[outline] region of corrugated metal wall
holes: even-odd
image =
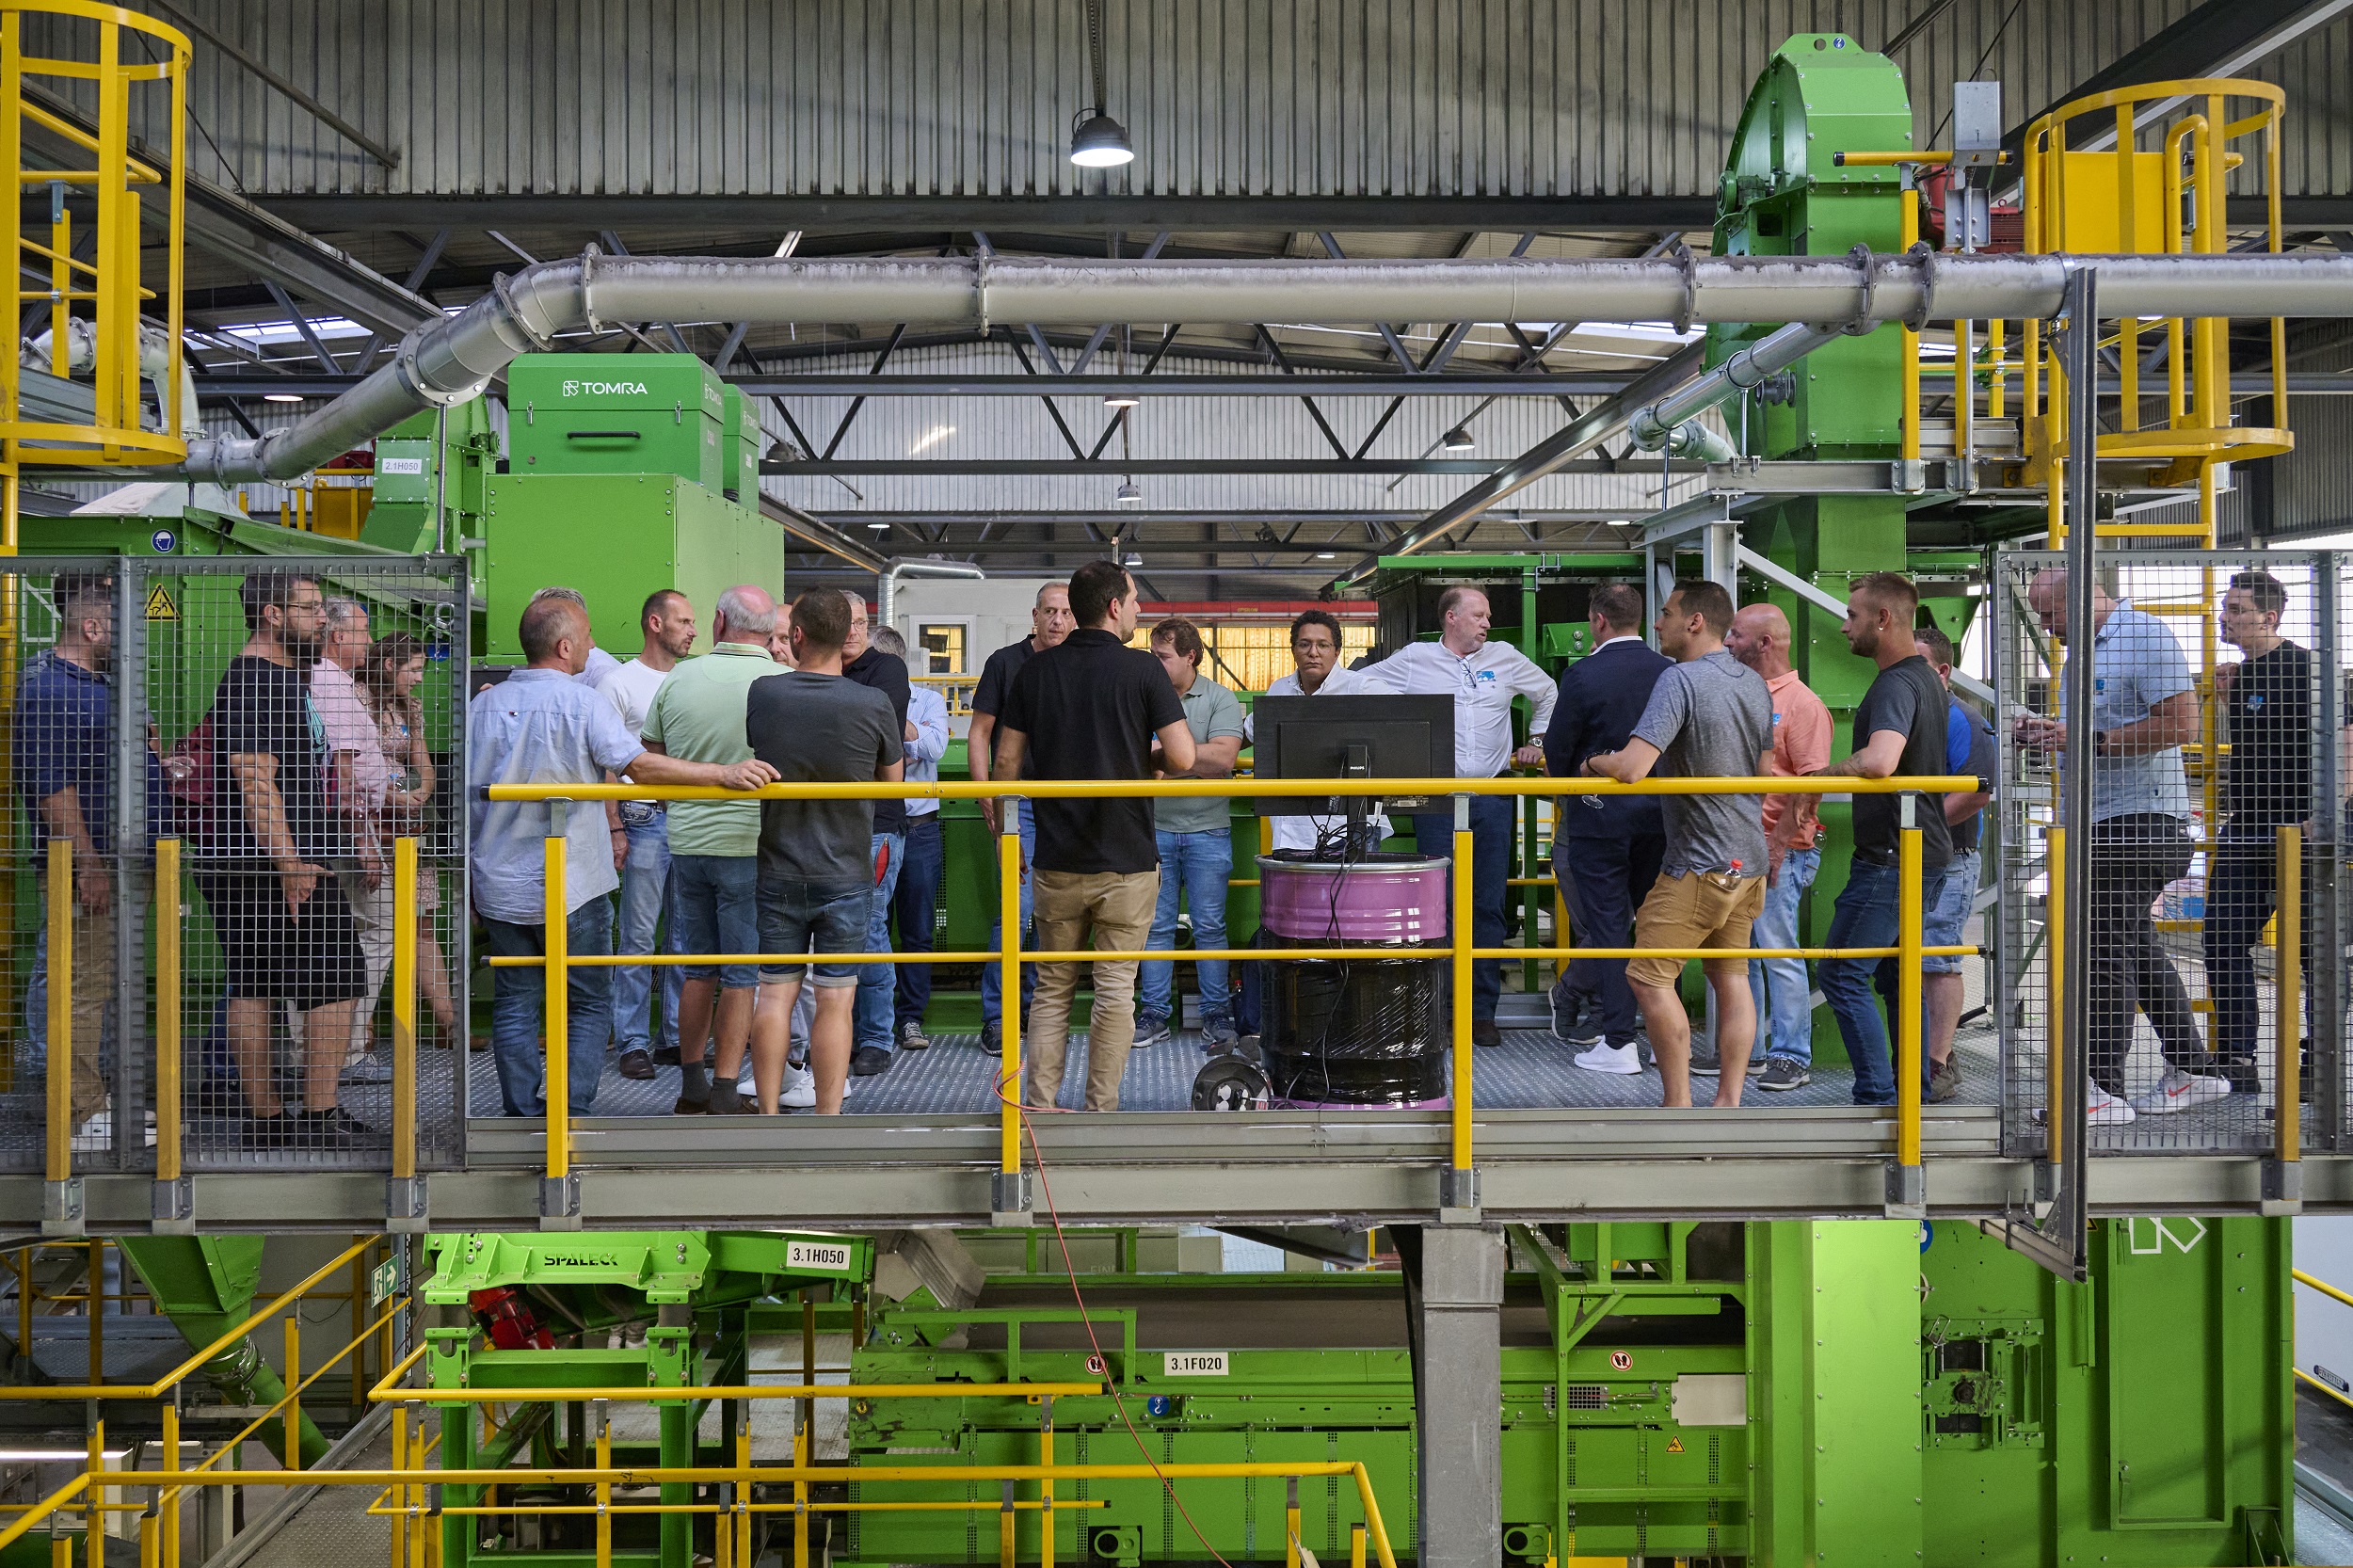
[[[179,0],[221,32],[404,154],[390,172],[205,42],[198,41],[190,147],[198,171],[256,192],[1028,195],[1106,188],[1064,158],[1070,115],[1088,102],[1084,5],[1071,0]],[[1870,48],[1895,36],[1927,0],[1105,0],[1110,108],[1129,126],[1140,156],[1108,188],[1178,195],[1710,194],[1746,93],[1775,46],[1795,31],[1844,30]],[[2014,121],[2190,10],[2193,0],[1961,0],[1903,49],[1920,146],[1941,135],[1951,80],[1980,75],[2003,80]],[[2287,167],[2290,190],[2342,193],[2353,179],[2345,65],[2353,24],[2341,22],[2266,65],[2294,93]]]

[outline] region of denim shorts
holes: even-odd
[[[750,953],[763,951],[758,899],[757,857],[673,854],[671,864],[673,920],[678,951],[687,954]],[[750,989],[757,984],[756,966],[746,964],[680,966],[684,980],[707,980],[717,974],[724,989]]]
[[[766,954],[808,952],[857,954],[866,952],[873,892],[872,885],[824,886],[769,878],[760,880],[758,889],[758,927],[760,951]],[[861,966],[818,963],[811,983],[819,988],[855,987]],[[760,965],[758,977],[762,984],[798,983],[803,977],[805,965]]]
[[[1955,853],[1946,868],[1940,899],[1923,920],[1923,945],[1928,947],[1960,945],[1966,940],[1963,933],[1978,890],[1980,868],[1980,851]],[[1950,955],[1926,955],[1922,960],[1922,973],[1961,973],[1963,958]]]

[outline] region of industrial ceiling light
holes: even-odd
[[[1131,162],[1135,155],[1124,127],[1108,114],[1106,104],[1104,43],[1100,0],[1088,0],[1087,10],[1091,73],[1094,95],[1092,111],[1080,110],[1073,119],[1070,160],[1081,168],[1116,168]]]
[[[1143,568],[1144,564],[1144,559],[1140,553],[1130,551],[1122,555],[1120,563],[1125,568],[1135,569]]]
[[[1081,168],[1116,168],[1131,162],[1135,154],[1123,126],[1115,120],[1099,110],[1092,114],[1082,113],[1075,118],[1069,161]]]
[[[1122,508],[1135,508],[1144,505],[1143,490],[1130,480],[1126,480],[1115,489],[1114,504]]]
[[[1336,552],[1327,551],[1316,552],[1314,559],[1321,560],[1331,560],[1337,558]]]
[[[891,525],[886,521],[870,521],[866,526],[870,531],[887,532]]]
[[[300,395],[289,393],[264,393],[264,401],[281,404],[295,404],[305,401]]]
[[[1447,431],[1440,443],[1443,449],[1451,452],[1469,451],[1475,449],[1476,441],[1465,427],[1458,425]]]
[[[1104,407],[1113,409],[1126,409],[1139,406],[1141,398],[1130,391],[1122,390],[1110,392],[1103,398]]]

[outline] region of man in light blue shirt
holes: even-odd
[[[492,956],[546,955],[545,841],[559,833],[566,840],[565,884],[568,952],[577,955],[610,955],[614,930],[610,896],[619,885],[617,861],[626,855],[626,839],[615,836],[601,803],[491,802],[479,792],[492,784],[584,784],[600,781],[607,772],[650,785],[702,785],[749,791],[775,779],[774,770],[754,760],[722,767],[647,753],[607,700],[578,681],[590,646],[587,616],[577,601],[550,596],[534,601],[521,616],[518,634],[529,666],[477,694],[470,707],[468,726],[472,903],[486,923]],[[494,968],[491,1039],[505,1114],[532,1117],[545,1112],[538,1051],[544,977],[537,968]],[[609,967],[575,967],[568,975],[568,1100],[575,1114],[593,1105],[611,1023]]]
[[[897,924],[897,951],[906,952],[933,952],[936,904],[944,865],[938,800],[910,797],[905,804],[905,842],[891,910]],[[905,781],[936,783],[950,742],[946,702],[936,688],[912,683],[904,750]],[[895,1045],[900,1050],[921,1050],[931,1044],[922,1028],[931,990],[931,964],[911,962],[896,965],[893,1008]],[[870,634],[872,645],[913,664],[915,659],[897,629],[879,626]]]

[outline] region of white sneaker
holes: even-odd
[[[1637,1046],[1631,1043],[1621,1047],[1614,1047],[1603,1043],[1574,1056],[1571,1061],[1575,1066],[1591,1071],[1624,1076],[1639,1075],[1642,1071]]]
[[[812,1109],[816,1102],[813,1075],[808,1067],[788,1065],[780,1095],[780,1107],[791,1109]]]
[[[2095,1084],[2088,1085],[2087,1124],[2092,1126],[2116,1126],[2130,1125],[2137,1119],[2134,1105],[2109,1094]]]
[[[95,1153],[107,1151],[113,1147],[113,1114],[111,1109],[102,1109],[90,1116],[76,1129],[71,1141],[71,1151],[78,1153]],[[144,1114],[144,1144],[149,1147],[156,1146],[157,1136],[154,1112],[147,1110]]]
[[[2182,1112],[2196,1105],[2228,1097],[2233,1093],[2228,1079],[2194,1074],[2169,1065],[2164,1076],[2152,1090],[2134,1098],[2130,1105],[2137,1113],[2147,1115],[2161,1115]]]

